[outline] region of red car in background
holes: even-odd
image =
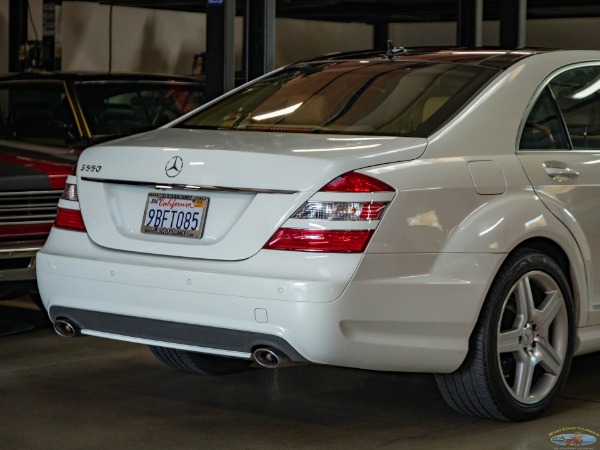
[[[63,191],[66,178],[84,149],[93,144],[153,129],[163,125],[201,105],[205,101],[203,81],[191,77],[141,74],[69,73],[32,72],[0,76],[0,300],[28,294],[34,301],[38,301],[35,277],[35,255],[45,241],[55,217],[58,200]]]

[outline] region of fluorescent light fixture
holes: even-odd
[[[258,121],[290,114],[297,110],[304,102],[300,102],[286,108],[255,116],[251,119]]]
[[[578,91],[571,95],[571,98],[575,100],[580,100],[588,97],[594,94],[599,90],[600,90],[600,79],[599,79],[589,86]]]

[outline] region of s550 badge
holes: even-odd
[[[102,166],[100,165],[94,165],[86,164],[82,164],[81,166],[80,164],[79,171],[82,172],[95,172],[97,173],[101,171],[102,170]]]

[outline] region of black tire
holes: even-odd
[[[253,361],[243,359],[218,356],[186,351],[166,347],[148,346],[156,358],[168,366],[172,368],[198,374],[221,375],[236,373],[246,370]]]
[[[451,374],[435,374],[436,382],[443,397],[454,410],[464,414],[505,421],[521,421],[534,419],[546,411],[557,398],[565,384],[573,358],[574,336],[573,299],[567,278],[558,264],[544,253],[531,249],[519,249],[506,260],[492,284],[471,337],[469,352],[461,367]]]

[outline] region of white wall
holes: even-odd
[[[396,46],[402,46],[406,47],[415,46],[456,46],[457,26],[456,22],[442,22],[440,23],[412,23],[390,24],[389,31],[390,38]],[[497,46],[499,42],[499,26],[498,22],[488,21],[484,21],[482,32],[482,45],[487,46]]]
[[[600,18],[580,18],[576,19],[549,19],[530,21],[527,28],[527,44],[534,47],[546,47],[580,49],[600,49]]]
[[[112,7],[112,57],[111,66],[113,71],[144,71],[185,74],[191,72],[194,55],[206,50],[206,14],[188,13],[121,7]],[[328,52],[371,48],[372,30],[370,25],[284,19],[277,19],[275,28],[277,45],[275,53],[275,65],[279,66],[300,59]],[[110,6],[87,2],[64,2],[63,7],[63,70],[108,70],[109,64]],[[243,46],[243,18],[235,17],[235,35],[236,67],[241,70]]]
[[[0,0],[0,73],[4,73],[8,72],[8,52],[9,30],[9,0]],[[41,40],[42,36],[42,10],[43,0],[29,0],[31,11],[31,16],[28,17],[28,40]]]
[[[206,14],[121,7],[112,7],[112,53],[110,49],[110,6],[91,2],[70,2],[62,3],[62,70],[89,70],[138,71],[186,74],[191,72],[194,55],[206,50]],[[274,63],[278,66],[300,59],[328,52],[370,48],[372,44],[372,33],[370,25],[284,19],[277,19],[275,30],[277,45]],[[8,56],[8,0],[0,0],[0,52]],[[235,17],[235,33],[236,67],[241,70],[243,45],[243,18]],[[32,13],[40,40],[42,23],[42,0],[29,0]],[[0,73],[8,71],[8,60],[0,57]],[[31,23],[28,28],[29,39],[36,39]]]
[[[109,20],[109,13],[110,9],[108,6],[92,3],[73,4],[65,3],[62,10],[62,68],[66,70],[108,70],[109,64],[108,44]],[[120,52],[124,45],[116,42],[115,46]]]
[[[84,2],[65,2],[63,6],[63,58],[62,65],[64,70],[109,70],[116,71],[146,71],[170,73],[190,73],[194,53],[200,53],[205,47],[205,34],[206,26],[205,15],[135,8],[119,7],[112,8],[106,5]]]
[[[62,12],[63,70],[133,71],[190,74],[194,54],[206,51],[206,18],[204,14],[121,7],[112,7],[112,52],[109,52],[110,6],[91,2],[63,2]],[[372,48],[372,26],[363,24],[277,19],[275,61],[277,67],[303,58],[330,52]],[[589,49],[600,48],[600,18],[532,20],[527,23],[527,45],[532,46]],[[391,24],[389,28],[390,37],[397,46],[454,45],[456,41],[456,22],[438,23],[413,23]],[[8,0],[0,0],[0,59],[0,73],[8,71]],[[483,28],[483,45],[498,45],[499,27],[498,22],[485,22]],[[42,0],[29,0],[34,24],[39,40],[42,32]],[[241,69],[242,49],[243,19],[235,18],[236,38],[235,44],[237,69]],[[30,20],[28,31],[29,40],[37,38]]]
[[[394,45],[400,47],[423,46],[446,46],[455,45],[456,41],[456,23],[452,22],[443,22],[439,23],[406,23],[390,24],[388,29],[389,37],[394,43]]]
[[[564,48],[577,49],[600,49],[600,18],[579,18],[575,19],[556,19],[528,20],[526,30],[526,45],[532,47]],[[391,24],[389,30],[390,37],[397,46],[444,45],[456,45],[457,26],[455,22],[444,22],[442,23],[415,23]],[[482,33],[482,46],[499,46],[499,21],[484,21]]]
[[[305,21],[290,19],[277,19],[275,27],[276,37],[275,63],[277,67],[302,59],[322,54],[339,51],[362,50],[372,48],[372,26],[358,23],[340,23],[320,21]]]

